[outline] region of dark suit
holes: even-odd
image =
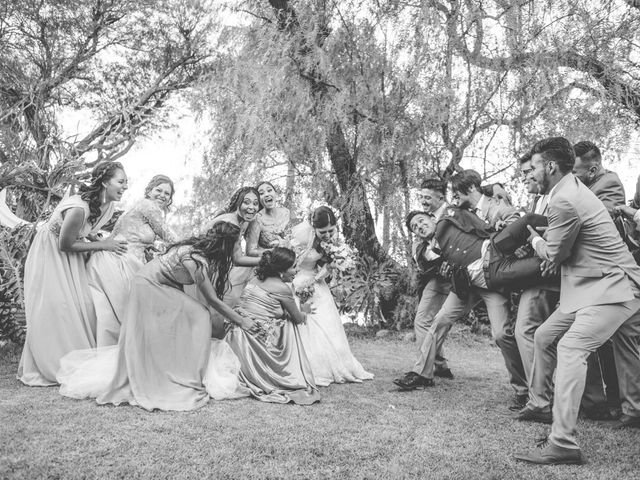
[[[585,384],[587,357],[614,334],[622,340],[616,344],[616,358],[621,360],[620,368],[626,375],[620,377],[623,400],[623,412],[632,416],[640,416],[640,384],[632,382],[640,370],[640,357],[636,340],[640,327],[640,315],[635,315],[640,309],[640,269],[620,237],[612,220],[602,202],[572,174],[568,174],[552,189],[549,205],[549,226],[544,239],[537,239],[532,243],[539,257],[561,265],[561,281],[560,306],[536,332],[534,338],[535,349],[532,382],[536,380],[536,371],[552,369],[555,358],[553,343],[562,335],[557,345],[557,366],[552,430],[549,439],[554,444],[567,448],[578,448],[575,437],[578,411]],[[551,381],[543,375],[544,381]]]
[[[433,378],[436,354],[440,349],[452,325],[470,311],[473,305],[481,299],[485,302],[495,341],[502,352],[512,387],[518,395],[526,395],[527,391],[526,380],[509,319],[509,300],[499,293],[476,287],[471,287],[470,299],[462,300],[453,292],[449,293],[442,307],[437,313],[421,347],[421,355],[413,371],[427,378]],[[491,236],[488,225],[467,210],[458,210],[453,218],[449,217],[437,223],[436,238],[443,251],[443,258],[453,260],[460,265],[465,266],[481,257],[476,240],[480,239],[480,244]]]

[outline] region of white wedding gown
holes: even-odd
[[[314,280],[317,272],[317,262],[323,256],[312,247],[314,231],[311,225],[304,223],[294,227],[292,234],[292,244],[298,255],[297,265],[299,270],[293,282],[295,288],[299,289],[313,284],[314,292],[310,300],[315,308],[315,312],[307,315],[306,324],[300,326],[301,339],[311,365],[316,385],[326,386],[332,383],[360,382],[374,378],[373,374],[366,371],[352,353],[348,341],[334,298],[329,288],[324,280]]]

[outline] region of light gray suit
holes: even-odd
[[[561,265],[561,281],[560,306],[536,332],[534,338],[535,346],[532,382],[536,377],[536,370],[549,368],[555,357],[552,346],[554,340],[564,333],[557,346],[557,366],[552,430],[549,441],[566,448],[578,448],[575,437],[576,424],[580,402],[585,383],[587,357],[615,333],[625,341],[615,342],[617,357],[625,364],[620,366],[621,371],[631,370],[636,377],[640,371],[640,357],[635,336],[640,329],[640,315],[634,315],[640,308],[640,270],[619,235],[604,205],[593,193],[571,174],[567,174],[552,190],[548,210],[549,226],[544,239],[534,241],[534,248],[540,257]],[[640,417],[640,406],[636,399],[640,398],[640,384],[626,385],[627,379],[620,377],[621,386],[624,413]]]
[[[594,413],[604,408],[616,409],[620,407],[619,389],[612,341],[608,339],[594,354],[590,355],[587,361],[588,366],[585,390],[581,404],[586,410],[590,410]],[[587,186],[604,205],[610,215],[614,217],[614,208],[621,205],[625,205],[625,191],[618,175],[614,172],[603,169]],[[603,384],[607,385],[605,390]]]

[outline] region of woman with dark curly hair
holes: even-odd
[[[306,314],[312,311],[308,305],[304,306],[305,314],[297,307],[291,288],[285,283],[293,279],[294,273],[295,253],[288,248],[276,247],[271,251],[265,251],[256,270],[256,276],[246,285],[236,309],[242,316],[254,319],[258,326],[257,333],[247,332],[237,327],[232,328],[225,338],[241,362],[240,377],[242,384],[248,388],[252,396],[265,402],[284,403],[293,402],[297,404],[308,405],[316,402],[320,399],[313,377],[313,373],[301,342],[298,326],[306,321]]]
[[[153,249],[155,240],[170,242],[174,240],[174,236],[166,224],[165,216],[174,194],[174,186],[172,180],[164,175],[155,175],[145,189],[145,196],[137,202],[118,219],[111,233],[111,238],[128,242],[128,252],[123,255],[108,251],[92,254],[87,266],[89,274],[89,283],[97,317],[96,342],[98,347],[117,344],[131,281],[135,273],[147,262],[146,253],[149,249]]]
[[[61,385],[61,394],[75,398],[96,397],[97,403],[127,403],[151,410],[192,410],[203,406],[209,399],[205,376],[212,351],[210,314],[204,304],[184,293],[183,286],[195,284],[207,304],[244,331],[252,331],[257,327],[251,318],[241,316],[222,302],[232,261],[232,254],[239,235],[239,227],[227,222],[218,222],[204,236],[191,238],[175,244],[163,255],[143,266],[133,279],[118,345],[90,351],[72,352],[63,359],[58,379]],[[223,356],[233,356],[233,352],[228,350]],[[237,382],[237,370],[231,379]],[[214,343],[215,348],[220,348],[221,343]]]
[[[256,215],[260,209],[259,196],[258,191],[252,187],[242,187],[233,194],[227,207],[213,219],[210,225],[214,225],[219,222],[224,221],[238,225],[240,228],[240,236],[234,251],[233,260],[234,267],[229,274],[229,282],[231,286],[230,290],[225,294],[225,303],[233,307],[238,303],[242,291],[252,275],[253,267],[257,266],[260,258],[256,256],[250,256],[243,252],[242,243],[242,239],[245,235],[250,224],[255,219]]]
[[[26,339],[18,371],[18,379],[29,386],[44,386],[55,385],[60,359],[67,353],[76,349],[96,347],[96,317],[90,293],[85,263],[87,253],[104,250],[122,254],[127,251],[127,243],[112,238],[96,241],[88,241],[91,235],[95,234],[111,219],[114,210],[113,201],[119,201],[127,187],[127,177],[121,164],[117,162],[106,162],[95,167],[92,173],[90,184],[81,186],[79,195],[73,195],[60,202],[49,220],[38,228],[26,260],[24,285],[27,328]]]

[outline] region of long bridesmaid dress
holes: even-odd
[[[78,238],[82,239],[100,230],[112,216],[114,207],[112,202],[94,225],[88,223],[90,205],[75,194],[60,202],[49,220],[38,228],[26,260],[24,285],[27,332],[17,375],[18,379],[28,386],[48,386],[57,384],[56,377],[62,357],[70,351],[96,347],[96,318],[89,287],[85,253],[63,252],[59,249],[59,235],[63,220],[63,213],[71,208],[83,208],[84,220]]]
[[[249,394],[240,385],[238,379],[239,364],[232,351],[224,342],[211,339],[211,324],[208,310],[204,305],[183,292],[183,286],[195,284],[192,274],[183,264],[192,251],[190,247],[178,247],[143,266],[134,276],[124,317],[118,345],[85,351],[72,352],[63,359],[63,367],[58,377],[61,385],[60,394],[74,398],[94,397],[99,404],[116,404],[128,403],[148,409],[187,411],[199,408],[206,404],[210,396],[216,398],[236,398]],[[211,373],[207,370],[210,360],[214,361]]]
[[[292,293],[286,295],[267,291],[252,281],[245,287],[239,304],[235,309],[242,315],[254,319],[263,328],[260,335],[251,334],[236,326],[229,331],[225,338],[239,359],[241,364],[240,377],[243,385],[247,387],[253,397],[265,402],[282,403],[292,402],[303,405],[309,405],[321,400],[315,385],[310,365],[301,342],[300,333],[297,325],[287,319],[281,304],[281,299],[292,298]]]
[[[90,289],[94,303],[97,319],[96,343],[98,347],[113,345],[117,344],[121,325],[132,279],[136,272],[146,263],[145,248],[152,246],[156,237],[169,242],[175,239],[165,223],[164,213],[156,203],[148,199],[142,199],[120,217],[114,227],[111,236],[117,240],[124,240],[128,242],[126,254],[122,255],[106,251],[97,252],[91,256],[87,266]]]

